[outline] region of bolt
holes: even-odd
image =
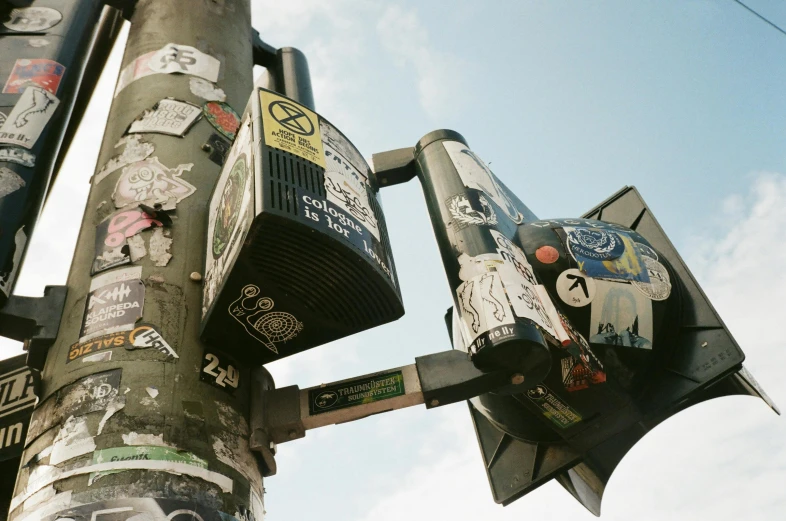
[[[430,401],[430,406],[435,407],[439,405],[439,400],[435,398]]]
[[[516,373],[512,375],[510,380],[513,385],[519,385],[523,383],[524,383],[525,379],[524,375],[520,373]]]
[[[190,279],[195,282],[199,282],[202,280],[202,276],[200,273],[196,272],[192,272],[190,275]]]

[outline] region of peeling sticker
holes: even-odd
[[[20,8],[12,9],[7,19],[3,22],[3,26],[10,30],[17,32],[38,32],[47,30],[56,25],[62,20],[62,14],[55,9],[47,7],[24,7]]]
[[[0,162],[12,162],[26,167],[33,168],[35,165],[36,156],[28,151],[18,147],[0,147]],[[0,129],[4,124],[4,119],[0,118]]]
[[[102,353],[97,353],[84,357],[82,361],[85,363],[106,362],[111,361],[112,355],[112,351],[106,351]]]
[[[171,98],[167,98],[160,101],[150,110],[146,110],[142,116],[131,124],[128,130],[128,134],[139,133],[158,133],[176,136],[183,136],[198,119],[201,115],[201,107]]]
[[[162,204],[162,210],[174,209],[175,205],[195,192],[196,188],[181,178],[182,172],[191,170],[193,163],[179,165],[173,169],[168,168],[159,161],[157,157],[152,157],[124,167],[121,175],[116,185],[112,198],[117,208],[122,208],[129,205],[143,203],[153,206],[157,204]]]
[[[35,509],[29,512],[25,512],[14,518],[14,521],[39,521],[45,517],[68,508],[71,504],[71,499],[72,491],[69,491],[58,493],[49,500],[37,505]]]
[[[146,256],[147,252],[145,247],[144,240],[141,235],[136,235],[127,239],[127,243],[129,248],[129,252],[130,258],[132,262],[136,262]]]
[[[230,143],[214,132],[208,139],[207,143],[202,146],[202,149],[209,153],[209,159],[213,162],[222,167],[226,160],[226,157],[231,147]]]
[[[262,477],[259,471],[256,461],[249,448],[247,439],[229,434],[222,439],[216,436],[212,436],[212,446],[218,460],[234,469],[252,484],[258,483],[262,483]]]
[[[97,431],[97,435],[101,434],[105,426],[107,421],[117,412],[121,410],[125,407],[126,401],[125,395],[115,395],[111,400],[107,406],[106,411],[99,423]]]
[[[22,188],[26,185],[25,181],[14,171],[4,166],[0,166],[0,198],[4,197]]]
[[[114,95],[115,97],[130,84],[137,80],[150,75],[157,74],[148,65],[151,58],[155,55],[157,51],[153,51],[138,57],[121,70],[118,79]]]
[[[89,433],[85,417],[78,417],[70,416],[59,431],[54,440],[49,460],[49,465],[55,465],[74,458],[94,451],[96,447],[93,436]]]
[[[92,462],[94,465],[109,462],[118,462],[138,460],[151,461],[161,461],[184,464],[205,469],[209,468],[206,460],[198,457],[194,454],[186,451],[182,451],[164,446],[154,445],[152,446],[136,446],[120,447],[98,450],[94,452]],[[113,474],[122,470],[110,471],[90,474],[88,485],[90,485],[97,479],[106,475]]]
[[[96,257],[92,266],[91,275],[119,265],[126,264],[135,259],[129,250],[129,239],[142,231],[152,227],[162,227],[170,224],[171,220],[165,214],[140,205],[141,207],[118,211],[104,219],[97,227],[96,232],[95,245]],[[144,257],[144,241],[141,245],[142,254],[138,258]],[[134,242],[137,249],[134,253],[139,254],[139,242]]]
[[[197,76],[214,83],[218,80],[221,63],[219,60],[188,45],[169,43],[153,54],[148,63],[148,67],[154,72],[167,74],[176,73]]]
[[[29,86],[25,90],[10,113],[0,129],[0,142],[22,146],[29,149],[33,147],[61,101],[47,90],[36,86]]]
[[[28,86],[36,86],[44,89],[54,95],[56,94],[63,76],[66,70],[65,66],[52,60],[44,59],[17,59],[14,66],[4,87],[2,93],[7,94],[21,94]]]
[[[131,332],[128,337],[128,342],[125,346],[128,350],[152,348],[159,351],[164,354],[178,359],[179,357],[174,350],[164,339],[152,325],[140,325]]]
[[[56,494],[54,486],[50,485],[49,487],[41,489],[24,502],[23,506],[23,510],[27,511],[31,509],[37,505],[43,502],[51,500]]]
[[[31,38],[28,42],[28,43],[31,47],[38,48],[50,45],[50,41],[44,38]]]
[[[192,77],[189,83],[190,89],[193,94],[208,101],[226,101],[226,95],[223,90],[219,88],[213,83],[198,77]]]
[[[113,271],[96,277],[91,281],[90,292],[87,296],[83,321],[80,336],[80,343],[100,335],[134,329],[134,323],[142,317],[145,290],[144,283],[140,280],[141,272],[141,267],[136,267]]]
[[[167,265],[172,256],[169,252],[172,243],[172,239],[165,236],[162,229],[157,228],[153,233],[149,240],[150,258],[154,263],[155,266],[162,267]]]
[[[216,411],[217,411],[219,420],[225,429],[233,432],[237,432],[242,436],[248,436],[249,432],[247,423],[244,417],[234,408],[228,404],[216,400],[214,402]],[[183,402],[184,408],[186,403],[197,403],[200,407],[200,414],[201,412],[201,404],[198,402]]]
[[[115,146],[115,148],[125,145],[124,151],[120,155],[112,157],[95,175],[92,182],[96,184],[100,182],[110,174],[125,166],[135,162],[143,160],[150,156],[154,151],[154,146],[153,144],[142,141],[140,136],[132,135],[120,140]]]
[[[163,433],[157,435],[151,434],[140,434],[133,431],[126,434],[121,435],[123,441],[126,445],[133,446],[153,446],[172,447],[163,441]]]

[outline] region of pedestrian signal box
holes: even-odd
[[[366,161],[349,140],[330,122],[295,101],[265,89],[255,89],[210,201],[202,313],[202,339],[250,363],[266,363],[401,318],[404,311],[376,182]]]

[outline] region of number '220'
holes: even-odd
[[[220,362],[217,356],[211,353],[205,353],[205,359],[210,363],[205,367],[203,368],[203,372],[211,376],[215,377],[215,383],[220,386],[225,387],[228,385],[234,388],[237,388],[239,383],[239,372],[232,365],[228,365],[226,369],[219,367]]]

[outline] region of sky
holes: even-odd
[[[783,296],[786,292],[786,242],[778,240],[786,225],[786,100],[786,37],[730,0],[637,0],[474,2],[469,1],[253,0],[254,25],[270,45],[299,47],[309,58],[317,110],[343,131],[365,155],[412,145],[431,129],[448,128],[462,132],[471,147],[540,218],[579,216],[625,185],[636,185],[746,354],[746,365],[777,404],[786,408]],[[556,483],[549,483],[505,508],[494,504],[465,403],[428,410],[421,406],[307,432],[306,438],[278,446],[278,475],[265,480],[267,520],[309,519],[363,521],[449,519],[453,521],[586,520],[595,518]],[[731,397],[700,404],[656,427],[630,451],[608,482],[601,511],[604,520],[781,520],[786,501],[782,483],[786,477],[786,424],[759,399]],[[277,386],[308,386],[413,363],[416,356],[450,349],[442,316],[452,301],[419,185],[415,182],[384,189],[381,194],[407,314],[401,320],[270,364]],[[122,54],[117,46],[35,232],[17,288],[18,294],[41,295],[44,286],[65,282]],[[786,28],[786,3],[775,0],[746,0],[751,7]],[[2,340],[0,358],[20,352],[18,343]]]

